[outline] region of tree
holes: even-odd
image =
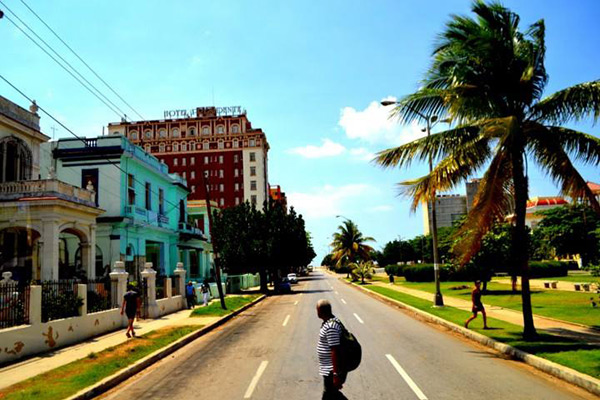
[[[326,255],[321,262],[321,266],[332,267],[336,264],[335,263],[332,258],[333,258],[332,254],[330,253]]]
[[[334,233],[332,245],[333,247],[332,258],[338,267],[345,266],[351,263],[355,263],[361,261],[365,261],[370,259],[370,254],[374,249],[365,243],[376,241],[372,238],[363,236],[356,224],[350,220],[345,220],[342,225],[338,226],[338,232]]]
[[[413,160],[426,161],[432,159],[437,163],[430,173],[417,179],[403,182],[403,193],[413,198],[412,210],[420,204],[435,199],[435,193],[450,190],[482,169],[487,167],[474,200],[474,204],[461,230],[473,232],[461,244],[461,262],[466,263],[480,248],[482,239],[494,223],[514,209],[513,262],[522,275],[523,338],[530,339],[537,337],[533,320],[529,281],[528,248],[525,215],[528,187],[526,164],[527,155],[552,177],[566,196],[587,200],[598,213],[600,207],[586,183],[573,164],[572,158],[594,165],[600,164],[600,141],[594,136],[561,126],[568,122],[577,122],[591,115],[596,119],[600,116],[600,81],[582,83],[562,90],[542,99],[548,76],[545,69],[545,24],[541,19],[522,32],[519,27],[520,17],[500,4],[475,1],[472,5],[473,16],[452,16],[439,38],[433,52],[433,60],[419,90],[402,98],[391,114],[406,124],[419,119],[435,120],[434,116],[449,119],[453,125],[449,129],[379,153],[375,161],[385,167],[410,165]]]
[[[574,204],[539,212],[544,217],[537,226],[535,234],[554,249],[557,256],[562,257],[578,254],[581,256],[583,267],[600,262],[600,247],[596,230],[600,228],[600,217],[588,206],[581,204]]]
[[[365,285],[365,278],[370,280],[371,276],[371,271],[373,270],[374,266],[373,262],[370,260],[368,261],[362,261],[358,263],[352,263],[349,265],[351,269],[353,276],[361,279],[361,283]]]

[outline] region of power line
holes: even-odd
[[[77,57],[97,78],[103,83],[125,104],[136,114],[143,120],[146,119],[135,109],[121,96],[117,93],[115,89],[104,80],[96,71],[75,52],[45,21],[23,0],[20,0],[30,12],[35,16],[53,33],[55,37]]]
[[[85,147],[91,147],[87,142],[85,137],[79,136],[42,107],[36,104],[39,110],[40,110],[55,122],[77,139],[83,143]],[[35,101],[33,100],[17,87],[13,84],[0,73],[0,78],[27,100],[32,103]],[[128,172],[107,157],[102,157],[112,165],[128,176]],[[179,204],[173,203],[163,197],[163,200],[167,203],[173,206],[167,213],[171,212],[171,211],[180,206]],[[140,181],[133,175],[132,175],[135,182],[137,182],[142,185],[146,183]],[[158,192],[154,192],[151,188],[150,192],[158,195]]]
[[[125,112],[122,110],[109,99],[80,73],[51,46],[43,39],[16,14],[9,8],[6,5],[2,0],[0,0],[0,3],[22,24],[59,58],[75,73],[81,78],[81,80],[77,77],[54,57],[26,32],[14,21],[6,15],[7,20],[20,30],[24,34],[35,44],[41,49],[54,61],[66,71],[83,86],[121,118],[125,116]],[[82,78],[90,87],[87,86],[81,81]],[[96,93],[90,89],[91,86],[96,92]],[[98,95],[103,97],[101,99]]]

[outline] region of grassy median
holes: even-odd
[[[141,359],[159,349],[196,330],[200,329],[201,325],[163,328],[153,331],[139,337],[97,353],[91,353],[85,358],[52,370],[3,389],[0,393],[0,399],[4,400],[23,399],[49,400],[66,398],[89,386],[94,384]]]
[[[192,311],[190,316],[194,317],[215,316],[223,316],[229,314],[234,311],[253,301],[259,297],[259,294],[253,294],[251,295],[229,295],[225,297],[225,301],[227,310],[222,310],[219,299],[213,300],[207,307],[199,306]]]
[[[492,318],[488,318],[488,325],[494,329],[488,330],[482,330],[482,318],[480,316],[470,324],[470,328],[479,333],[527,352],[587,374],[596,378],[600,378],[600,347],[553,335],[541,334],[538,341],[531,342],[522,340],[522,327]],[[431,301],[426,300],[402,293],[392,289],[373,285],[364,285],[362,287],[390,298],[404,303],[462,326],[464,322],[471,314],[470,312],[447,306],[440,308],[433,308]]]

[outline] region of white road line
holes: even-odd
[[[337,291],[334,292],[338,295],[339,295],[339,292]]]
[[[364,322],[356,313],[352,314],[355,316],[358,321],[362,324],[364,324]]]
[[[343,299],[340,300],[345,304],[347,304],[345,300]]]
[[[416,384],[399,364],[392,355],[386,353],[386,356],[390,362],[401,376],[406,382],[420,400],[428,400],[424,393],[420,389]]]
[[[287,324],[290,318],[290,315],[287,315],[282,325],[283,326],[285,327]]]
[[[298,303],[298,301],[295,301],[294,305],[297,305]]]
[[[246,392],[245,391],[244,399],[249,399],[252,395],[255,388],[261,376],[269,363],[266,360],[261,362],[255,375],[250,383],[250,384]]]

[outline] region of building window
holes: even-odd
[[[131,205],[135,205],[135,180],[133,175],[132,174],[128,174],[128,204]]]
[[[239,160],[239,158],[237,154],[235,154],[234,157],[234,163],[237,163]]]
[[[256,167],[252,166],[251,168],[250,166],[250,176],[256,176]]]
[[[252,180],[250,183],[250,190],[251,190],[255,191],[257,188],[257,184],[255,180]]]
[[[186,163],[187,159],[188,158],[184,157],[182,159],[182,166],[186,166]]]
[[[159,138],[163,139],[167,137],[167,133],[165,129],[160,129],[159,132]]]
[[[239,126],[237,125],[233,125],[232,128],[232,133],[236,134],[239,133]]]
[[[249,147],[255,147],[256,144],[255,139],[250,139],[249,142]]]
[[[236,139],[234,139],[233,142],[233,148],[238,148],[239,146],[238,140]]]
[[[209,158],[208,156],[204,156],[204,163],[205,165],[209,163]]]
[[[174,143],[173,146],[173,150],[174,152],[178,152],[179,150],[179,145],[176,143]]]
[[[220,198],[220,206],[224,206],[224,198]]]
[[[234,177],[238,177],[239,176],[239,172],[237,168],[235,169],[234,170]]]
[[[188,130],[189,136],[194,136],[196,135],[196,131],[194,127],[190,127]]]
[[[220,155],[219,158],[219,163],[222,164],[223,164],[224,160],[224,159],[223,155]]]
[[[159,152],[165,152],[165,145],[164,143],[160,143],[159,146]]]
[[[191,157],[190,162],[191,165],[195,165],[195,157]]]
[[[183,173],[183,178],[186,179],[187,179],[187,175],[185,170]]]
[[[164,190],[160,188],[159,189],[159,213],[160,215],[164,215]]]
[[[195,171],[191,171],[191,179],[195,179]]]
[[[223,134],[224,132],[224,126],[220,125],[218,126],[217,127],[217,134]]]
[[[221,149],[225,148],[224,147],[224,142],[221,140],[219,140],[218,144],[218,148]]]
[[[235,183],[234,185],[234,189],[235,191],[239,191],[239,183]]]
[[[209,150],[209,142],[205,141],[204,143],[203,141],[203,150]]]
[[[130,134],[130,139],[134,140],[138,140],[138,133],[136,131],[132,131]]]
[[[220,192],[224,192],[224,184],[220,184],[219,187]]]
[[[237,197],[235,197],[235,205],[239,205],[239,198]]]
[[[249,154],[249,158],[251,162],[257,161],[256,160],[256,153],[254,152],[250,152]]]
[[[146,130],[144,133],[144,137],[147,139],[152,139],[152,131],[150,130]]]
[[[257,196],[255,195],[251,195],[251,204],[254,206],[256,206],[257,202]]]
[[[149,144],[145,144],[144,146],[144,150],[149,153],[151,152],[151,145]]]
[[[151,210],[151,183],[147,182],[146,181],[145,188],[145,206],[147,210]]]
[[[174,138],[179,138],[180,134],[179,133],[179,129],[175,128],[171,130],[171,136]]]
[[[219,171],[219,176],[220,178],[224,178],[224,171],[225,170],[221,169]]]
[[[178,166],[178,159],[176,156],[173,160],[173,164],[174,166]]]
[[[186,143],[182,143],[181,146],[181,151],[183,152],[187,151],[187,145]]]
[[[195,185],[192,185],[191,188],[192,193],[195,193],[196,189]]]
[[[204,126],[202,129],[202,134],[204,135],[208,135],[210,134],[210,130],[208,126]]]

